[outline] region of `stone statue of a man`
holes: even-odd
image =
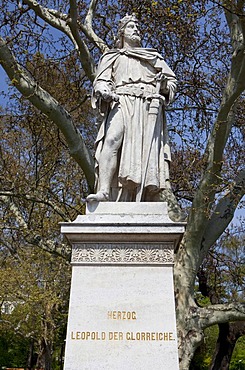
[[[169,171],[170,153],[164,112],[165,108],[173,99],[176,88],[176,80],[175,75],[155,49],[148,49],[140,47],[141,43],[137,20],[134,15],[127,15],[120,21],[116,48],[107,52],[102,56],[94,83],[94,90],[92,100],[93,107],[97,107],[102,118],[102,122],[96,142],[96,193],[88,196],[86,201],[158,201],[161,190],[170,188]]]

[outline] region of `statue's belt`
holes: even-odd
[[[145,85],[141,84],[139,85],[130,85],[120,86],[116,87],[115,92],[118,95],[127,95],[137,97],[147,98],[150,95],[154,94],[156,89],[156,87],[152,85]]]

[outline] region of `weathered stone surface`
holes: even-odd
[[[162,219],[161,220],[162,222],[166,222],[173,223],[169,218],[167,210],[166,203],[164,202],[158,203],[160,202],[150,202],[142,204],[138,202],[121,202],[123,203],[117,202],[113,203],[107,202],[92,202],[87,204],[86,211],[86,215],[93,214],[120,215],[127,215],[125,216],[134,215],[148,215],[146,216],[155,215],[161,215]]]
[[[131,242],[144,243],[148,241],[157,243],[162,242],[172,242],[175,248],[178,244],[182,236],[185,223],[181,222],[174,222],[170,220],[167,214],[167,204],[163,202],[137,203],[127,202],[111,202],[99,203],[95,202],[87,205],[87,211],[86,215],[80,215],[74,222],[61,224],[61,232],[66,234],[66,236],[71,243],[84,242],[99,242],[104,243]]]
[[[100,127],[95,145],[96,149],[95,157],[96,163],[96,193],[87,197],[88,202],[118,201],[123,202],[159,201],[160,191],[164,189],[171,190],[169,179],[169,164],[171,160],[168,133],[166,124],[165,107],[173,101],[177,85],[176,77],[174,73],[155,49],[141,48],[141,41],[137,20],[134,15],[128,15],[119,21],[117,47],[105,53],[101,58],[93,85],[92,105],[100,114],[98,118],[100,122]]]
[[[73,266],[73,275],[68,326],[66,344],[65,370],[101,369],[110,370],[123,370],[128,369],[141,370],[157,369],[178,370],[177,342],[175,322],[175,312],[173,296],[172,267],[133,266]]]
[[[174,261],[174,256],[173,243],[164,242],[159,244],[155,243],[116,243],[112,244],[108,243],[105,244],[101,243],[94,244],[78,243],[73,245],[71,262],[78,264],[112,264],[116,265],[127,264],[133,264],[131,265],[139,264],[164,265],[168,264],[172,265]]]
[[[88,204],[87,215],[79,216],[74,222],[62,224],[62,232],[72,244],[72,282],[66,344],[65,365],[64,370],[104,369],[109,370],[141,369],[178,370],[178,362],[173,283],[173,277],[174,249],[178,243],[184,230],[184,223],[173,223],[167,216],[166,203],[113,203]]]

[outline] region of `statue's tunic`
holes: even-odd
[[[109,51],[102,56],[94,83],[94,96],[91,103],[100,109],[100,113],[104,116],[96,142],[96,163],[98,171],[100,156],[107,130],[112,121],[123,122],[124,132],[121,149],[118,154],[118,169],[114,177],[112,187],[135,188],[140,187],[143,180],[144,187],[156,191],[166,188],[166,182],[169,178],[169,169],[170,153],[163,105],[159,105],[159,110],[157,115],[148,114],[153,94],[160,93],[165,97],[167,104],[172,101],[176,87],[176,80],[174,74],[164,61],[162,57],[153,49],[133,48],[135,49],[118,49]],[[119,97],[119,102],[106,103],[96,97],[96,91],[105,85]],[[156,92],[156,76],[159,72],[163,73],[166,79],[160,91]],[[163,92],[167,85],[168,93]]]

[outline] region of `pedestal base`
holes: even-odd
[[[87,211],[86,216],[79,216],[77,220],[72,223],[62,224],[62,231],[70,241],[72,245],[72,278],[64,370],[81,370],[85,369],[96,370],[158,369],[175,370],[179,369],[178,362],[177,341],[175,315],[173,281],[173,264],[174,250],[184,230],[184,224],[177,224],[169,220],[166,211],[166,205],[162,203],[138,203],[133,210],[131,202],[127,208],[127,203],[117,203],[105,203]],[[129,214],[123,210],[130,210]]]

